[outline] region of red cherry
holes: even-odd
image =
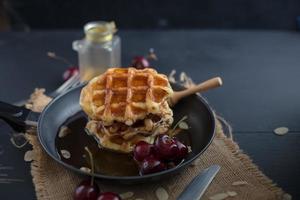
[[[163,160],[176,160],[179,152],[179,150],[175,140],[172,138],[165,134],[158,136],[155,141],[155,146],[156,156]]]
[[[94,183],[95,184],[91,185],[91,180],[84,180],[76,187],[73,198],[75,200],[97,200],[97,197],[100,191],[98,185]]]
[[[176,140],[176,144],[177,144],[179,150],[177,156],[176,156],[178,160],[182,160],[183,159],[187,156],[188,152],[188,150],[187,146],[180,142],[179,140],[175,139]]]
[[[68,68],[63,74],[63,80],[65,81],[72,77],[74,74],[79,73],[79,71],[78,67],[74,67],[72,66]]]
[[[133,152],[134,156],[134,159],[137,161],[142,161],[147,157],[154,153],[154,147],[153,145],[148,143],[144,141],[141,141],[137,143],[135,147]]]
[[[150,157],[145,158],[142,162],[140,166],[140,172],[142,175],[147,174],[158,172],[162,171],[166,169],[166,165],[157,158],[153,156],[148,156]]]
[[[121,200],[121,198],[118,194],[111,192],[102,192],[104,193],[100,193],[100,195],[99,195],[97,200]]]
[[[138,69],[142,69],[146,68],[150,66],[149,61],[143,56],[137,56],[133,58],[131,65],[136,68]]]

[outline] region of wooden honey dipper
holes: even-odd
[[[174,91],[173,96],[170,98],[169,103],[170,106],[174,106],[179,101],[183,98],[195,93],[202,92],[212,89],[222,86],[223,83],[221,78],[219,77],[214,77],[216,78],[212,78],[197,85],[195,85],[181,91]]]

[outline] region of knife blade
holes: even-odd
[[[188,185],[180,195],[177,199],[178,200],[199,200],[202,196],[214,178],[220,169],[220,166],[218,165],[213,165],[208,168],[204,170],[201,174],[197,175]]]

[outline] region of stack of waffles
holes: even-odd
[[[145,141],[149,143],[153,143],[156,135],[167,132],[173,121],[173,113],[169,106],[168,101],[172,95],[173,91],[166,76],[162,74],[158,74],[154,69],[148,68],[142,70],[138,70],[134,68],[110,68],[103,74],[91,80],[82,90],[80,98],[80,104],[84,111],[89,116],[89,121],[86,127],[89,134],[93,135],[102,147],[121,152],[128,153],[132,151],[136,143],[140,141]]]

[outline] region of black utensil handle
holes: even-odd
[[[24,131],[26,127],[26,123],[25,122],[27,117],[30,112],[31,111],[23,107],[16,106],[0,101],[0,119],[2,119],[8,123],[14,130],[19,131]]]

